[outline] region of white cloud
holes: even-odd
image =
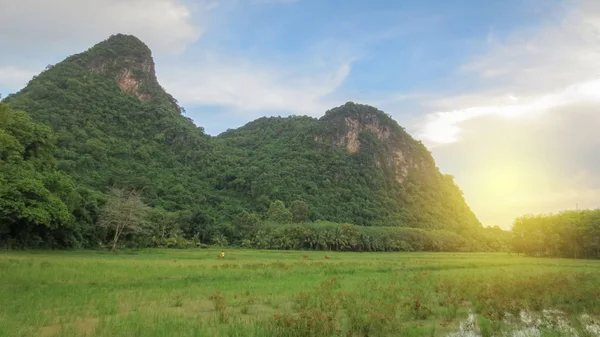
[[[568,3],[577,6],[568,8],[559,22],[546,22],[540,29],[528,33],[518,32],[503,41],[489,40],[490,50],[462,67],[465,74],[474,74],[479,76],[483,90],[473,92],[467,95],[447,98],[430,103],[444,110],[429,114],[426,122],[421,127],[421,135],[428,144],[450,143],[459,140],[462,122],[487,115],[522,116],[545,111],[553,107],[565,105],[597,97],[598,83],[600,79],[600,3],[594,0],[586,1],[572,1]]]
[[[179,0],[58,0],[49,1],[28,0],[0,0],[0,45],[9,50],[37,50],[44,49],[48,51],[53,49],[61,53],[69,49],[78,51],[117,33],[134,34],[150,45],[152,49],[163,52],[180,50],[200,37],[201,32],[192,25],[190,9]]]
[[[247,118],[257,117],[268,113],[320,115],[333,105],[326,99],[344,80],[350,74],[351,62],[329,63],[325,65],[312,66],[288,65],[282,66],[268,65],[261,62],[228,58],[218,55],[204,57],[196,60],[193,64],[164,69],[161,81],[166,89],[185,105],[214,105],[227,107],[237,111]]]
[[[579,103],[585,103],[589,102],[600,103],[600,77],[583,83],[578,83],[557,91],[530,97],[524,97],[518,98],[511,94],[494,100],[506,102],[502,104],[495,104],[476,106],[449,111],[438,112],[427,115],[424,125],[418,134],[432,147],[442,144],[457,142],[462,131],[461,123],[474,119],[490,115],[511,118],[530,118],[546,112],[552,109]],[[494,104],[493,99],[487,99]]]

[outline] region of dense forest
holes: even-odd
[[[578,258],[600,258],[600,210],[573,210],[550,215],[526,215],[516,219],[512,228],[513,236],[512,247],[513,251],[535,256],[544,256]]]
[[[452,176],[440,173],[430,153],[422,143],[414,139],[388,115],[373,107],[350,102],[325,112],[320,119],[303,116],[261,118],[215,137],[208,136],[185,115],[185,110],[158,84],[150,49],[136,37],[118,34],[81,53],[71,56],[34,77],[22,90],[5,98],[0,109],[0,248],[197,247],[210,244],[264,248],[378,251],[489,251],[510,249],[510,233],[496,228],[483,228],[466,203]]]
[[[13,240],[34,245],[40,244],[69,246],[69,233],[75,225],[75,217],[86,218],[86,211],[80,207],[85,205],[85,195],[78,192],[72,179],[57,169],[54,157],[54,135],[49,127],[33,122],[27,113],[12,110],[4,104],[0,104],[0,238],[3,243]]]

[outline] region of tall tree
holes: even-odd
[[[252,237],[258,228],[260,222],[260,218],[255,214],[251,214],[246,211],[243,211],[237,215],[235,220],[235,224],[238,230],[243,238],[248,238]]]
[[[308,221],[310,213],[308,204],[306,202],[299,200],[294,200],[290,205],[290,211],[292,214],[293,222],[296,223]]]
[[[145,223],[146,225],[149,208],[142,200],[139,192],[134,190],[128,190],[124,189],[112,188],[109,193],[109,198],[106,204],[103,208],[100,215],[99,225],[114,231],[112,243],[112,252],[116,249],[118,241],[124,233],[138,233],[143,230]]]
[[[40,245],[50,245],[57,240],[49,240],[53,233],[71,226],[73,222],[73,217],[67,204],[75,192],[72,183],[68,177],[57,171],[53,157],[54,145],[54,136],[48,127],[35,123],[31,119],[26,113],[10,109],[7,105],[0,103],[0,243],[8,239],[16,239],[20,245],[32,245],[34,241],[44,240]]]
[[[271,203],[267,215],[267,219],[274,222],[281,223],[290,223],[292,220],[292,215],[290,211],[286,208],[284,202],[277,200]]]

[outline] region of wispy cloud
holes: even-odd
[[[428,142],[431,147],[458,141],[462,130],[461,123],[486,116],[498,116],[508,118],[530,118],[547,112],[553,109],[579,103],[600,103],[600,78],[581,83],[578,83],[556,91],[540,95],[517,97],[511,94],[498,98],[488,100],[493,104],[493,100],[500,101],[495,104],[475,106],[451,111],[438,112],[427,115],[419,136]]]
[[[472,60],[461,68],[464,73],[478,76],[479,85],[484,89],[456,97],[445,98],[428,104],[444,109],[428,115],[420,130],[421,135],[431,146],[460,140],[461,124],[466,121],[488,115],[518,117],[546,111],[554,107],[596,99],[600,74],[600,6],[595,0],[571,2],[579,7],[570,7],[560,22],[548,22],[538,30],[528,33],[520,32],[501,41],[494,39],[488,41],[490,45],[489,52]]]
[[[227,58],[220,55],[208,55],[190,65],[180,66],[165,69],[162,81],[167,90],[173,93],[183,104],[194,106],[202,105],[227,107],[236,111],[247,118],[252,118],[269,113],[319,115],[333,104],[326,97],[336,90],[349,74],[351,67],[351,61],[343,61],[307,67],[306,65],[270,65],[243,59]]]

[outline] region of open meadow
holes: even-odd
[[[113,253],[97,251],[65,252],[0,252],[0,336],[373,336],[600,336],[600,261],[534,258],[506,254],[444,253],[345,253],[290,251],[226,250],[224,259],[217,259],[218,249],[196,250],[147,250]]]

